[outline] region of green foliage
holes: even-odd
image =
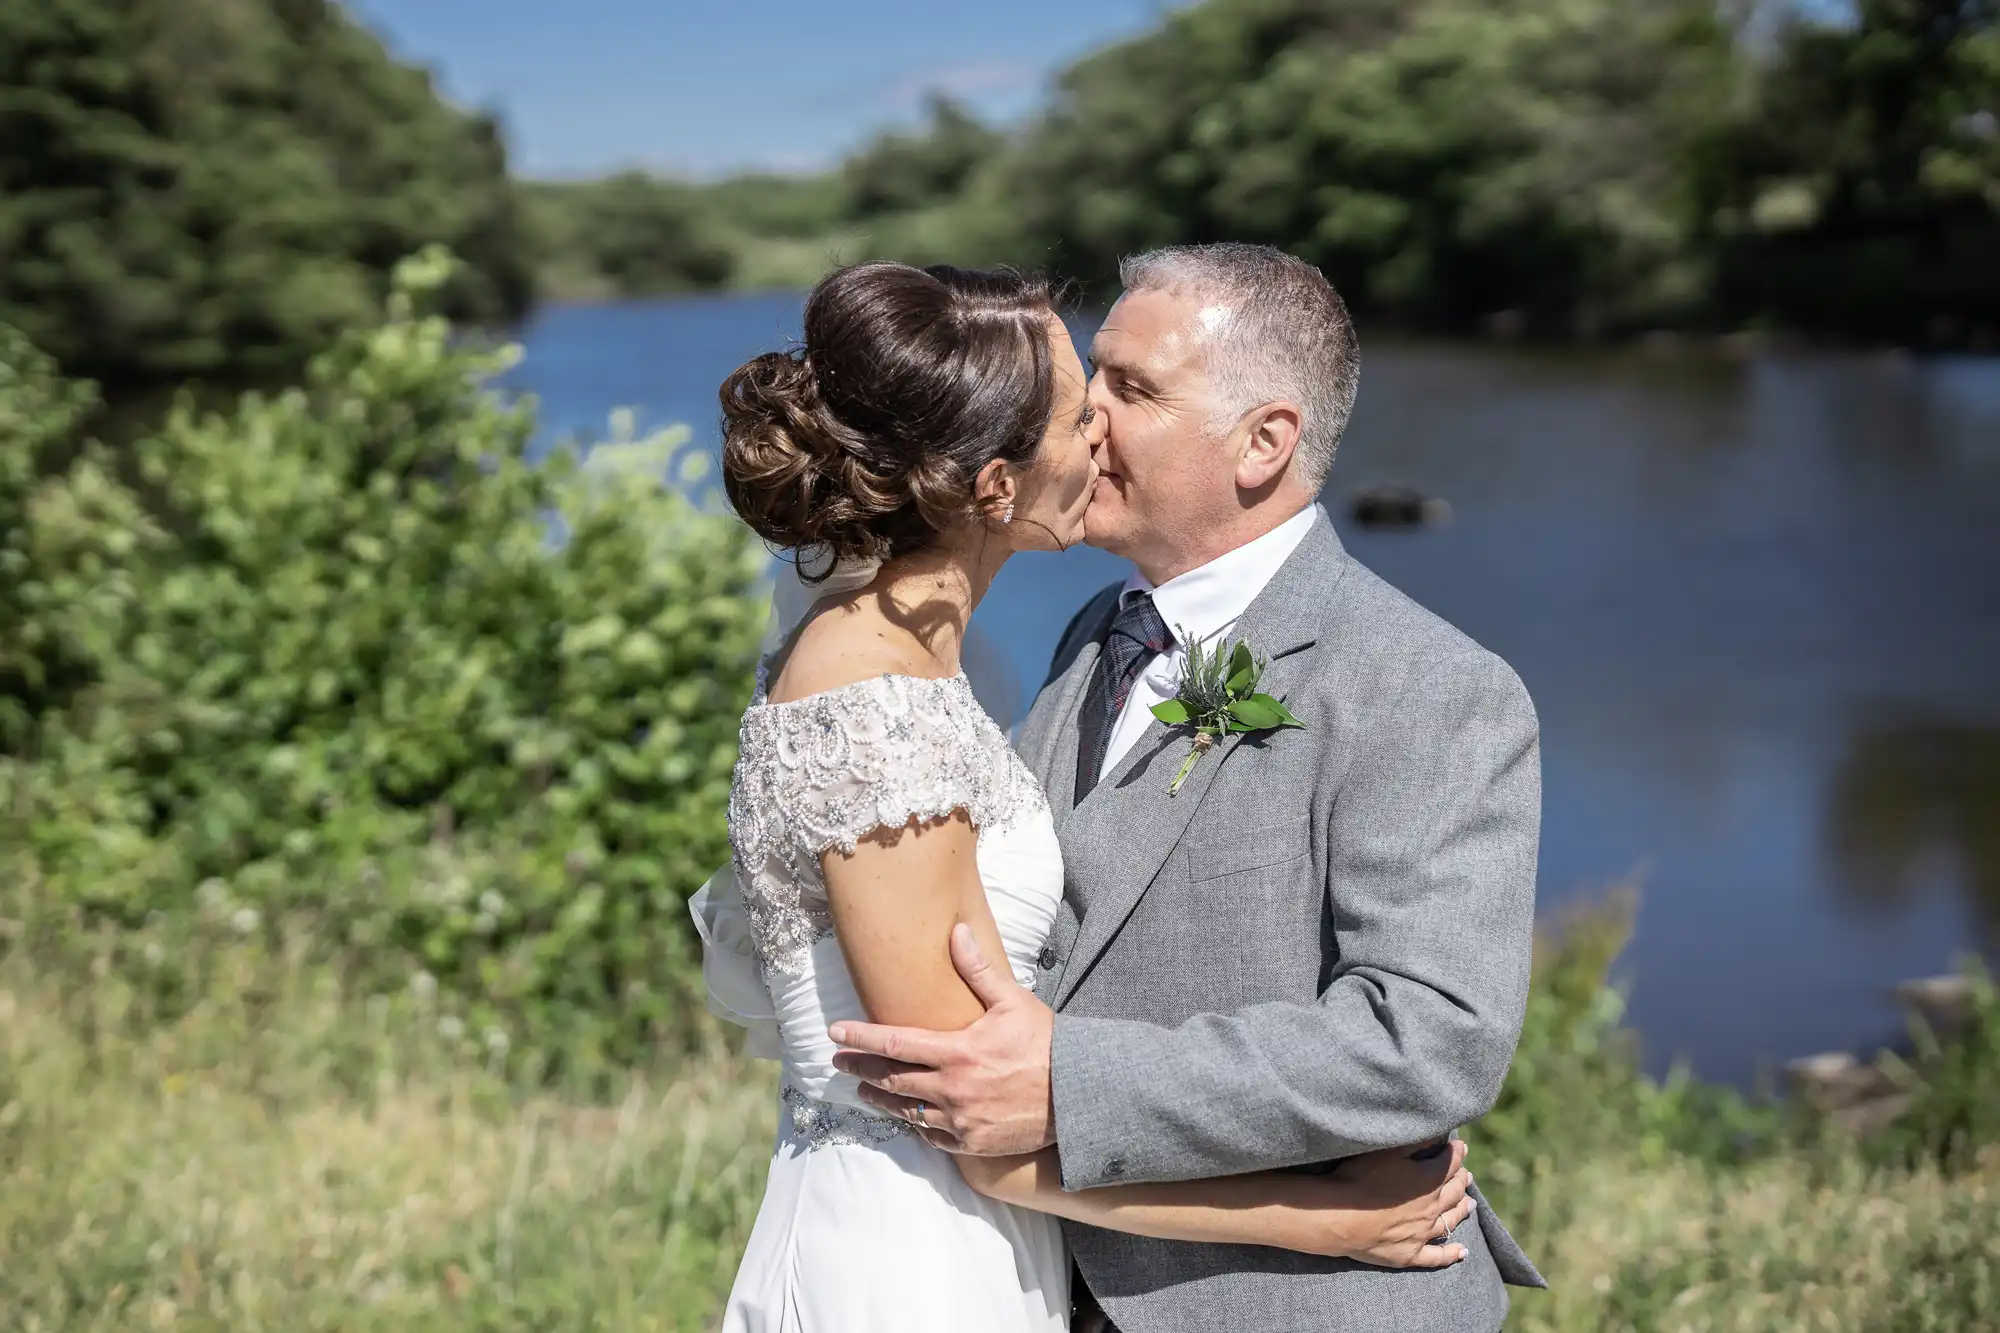
[[[1596,0],[1532,0],[1514,3],[1337,6],[1267,2],[1207,5],[1176,16],[1156,34],[1098,56],[1071,76],[1028,167],[1050,183],[1030,196],[1057,206],[1035,224],[1078,270],[1108,273],[1118,253],[1159,243],[1230,238],[1266,241],[1320,263],[1360,309],[1440,323],[1510,308],[1541,317],[1655,318],[1696,293],[1675,267],[1683,224],[1674,165],[1688,107],[1707,104],[1727,71],[1728,42],[1706,5],[1631,6]],[[1141,87],[1173,88],[1165,116],[1143,115],[1133,94]]]
[[[20,949],[0,961],[0,1254],[0,1326],[14,1333],[125,1329],[409,1331],[604,1328],[630,1333],[702,1333],[727,1286],[757,1206],[777,1097],[768,1073],[716,1058],[616,1071],[605,1102],[557,1097],[493,1059],[461,1055],[449,1021],[412,996],[363,998],[333,970],[224,930],[214,938],[189,942],[205,979],[180,1012],[160,1013],[114,952],[86,952],[59,965]],[[0,913],[15,914],[19,878],[1,870]]]
[[[718,286],[730,276],[732,257],[693,186],[627,172],[607,179],[573,185],[538,184],[527,187],[527,198],[543,263],[542,286],[549,294],[576,300],[616,295],[640,296]]]
[[[859,221],[919,209],[956,194],[980,166],[996,155],[1004,140],[949,99],[934,94],[927,105],[927,125],[921,133],[881,135],[841,166],[848,216]]]
[[[544,290],[570,299],[645,295],[722,286],[808,285],[833,264],[886,255],[923,261],[973,262],[964,232],[938,231],[936,215],[1005,144],[1005,140],[947,98],[932,98],[922,130],[880,134],[835,171],[814,177],[748,173],[703,186],[630,172],[597,182],[537,183],[527,187],[540,247]]]
[[[530,298],[529,257],[497,124],[445,106],[425,73],[396,62],[331,0],[0,0],[0,322],[14,323],[68,371],[121,380],[289,373],[342,328],[367,322],[380,307],[394,263],[428,243],[446,243],[465,260],[444,300],[449,311],[473,319],[518,315]]]
[[[806,285],[835,263],[867,259],[1049,266],[1107,296],[1121,255],[1161,244],[1229,239],[1268,242],[1320,264],[1356,308],[1376,318],[1433,328],[1500,327],[1559,332],[1773,323],[1849,336],[1961,340],[2000,328],[2000,28],[1992,0],[1865,0],[1852,23],[1791,14],[1773,39],[1748,36],[1730,18],[1757,8],[1686,0],[1643,6],[1627,0],[1208,0],[1167,12],[1153,31],[1089,57],[1065,72],[1051,105],[1017,131],[1002,137],[942,100],[921,132],[882,135],[821,178],[747,178],[697,188],[658,183],[657,238],[683,260],[653,255],[689,285]],[[606,278],[598,291],[657,289]]]
[[[1873,1160],[1903,1166],[1932,1165],[1948,1171],[1962,1171],[1975,1164],[1983,1146],[2000,1141],[2000,995],[1983,967],[1968,965],[1974,998],[1963,1030],[1944,1040],[1919,1024],[1914,1063],[1896,1063],[1913,1097],[1908,1111],[1867,1145]]]
[[[1955,342],[1969,329],[1993,326],[2000,311],[2000,7],[1988,0],[1861,0],[1852,26],[1796,22],[1785,31],[1753,104],[1718,144],[1704,184],[1724,269],[1722,289],[1736,313],[1853,334]]]
[[[66,706],[97,679],[96,663],[124,631],[123,611],[134,601],[133,568],[148,558],[159,542],[159,530],[136,497],[119,480],[103,450],[79,443],[80,426],[97,401],[91,386],[63,380],[52,362],[14,330],[0,324],[0,575],[0,760],[36,750],[38,718]],[[60,484],[45,479],[51,471],[65,474]]]
[[[582,1326],[657,1333],[710,1328],[759,1204],[777,1100],[771,1070],[708,1055],[600,1071],[596,1092],[545,1082],[461,1037],[459,1018],[422,989],[370,994],[345,942],[289,931],[240,933],[227,919],[163,920],[118,932],[71,926],[53,950],[28,927],[49,888],[12,845],[0,842],[0,959],[0,1326],[52,1333],[130,1327],[492,1330]],[[1509,1326],[1533,1333],[1650,1330],[1987,1329],[2000,1274],[2000,1156],[1988,1149],[1946,1176],[1923,1163],[1872,1168],[1852,1150],[1777,1146],[1757,1157],[1705,1160],[1647,1144],[1647,1121],[1624,1116],[1630,1068],[1607,1059],[1600,967],[1623,937],[1617,914],[1585,919],[1545,951],[1508,1103],[1474,1131],[1470,1166],[1552,1283],[1548,1292],[1514,1291]],[[1530,1189],[1501,1183],[1507,1160],[1539,1168]],[[188,979],[173,1005],[162,1004],[158,976],[174,969]],[[1530,1104],[1537,1122],[1504,1122]]]
[[[1649,1168],[1674,1160],[1716,1167],[1746,1161],[1773,1150],[1786,1137],[1787,1121],[1775,1107],[1753,1105],[1728,1089],[1700,1083],[1679,1069],[1662,1083],[1644,1076],[1633,1034],[1622,1026],[1624,997],[1608,977],[1631,932],[1637,898],[1628,891],[1556,925],[1539,940],[1523,1030],[1506,1083],[1492,1111],[1465,1134],[1480,1164],[1473,1168],[1509,1218],[1542,1232],[1570,1226],[1575,1202],[1552,1185],[1613,1148]]]
[[[629,441],[582,467],[566,452],[539,466],[527,461],[530,409],[501,402],[484,387],[509,356],[467,349],[442,319],[414,314],[412,300],[449,282],[450,264],[434,257],[406,268],[387,323],[346,336],[312,363],[304,386],[204,415],[185,402],[133,452],[168,517],[157,530],[135,520],[136,502],[88,458],[40,487],[24,522],[28,598],[0,642],[65,645],[79,682],[67,700],[9,685],[10,714],[35,721],[32,749],[0,770],[0,814],[43,869],[47,902],[132,930],[159,916],[258,924],[306,918],[364,962],[376,989],[435,984],[468,1024],[571,1057],[684,1036],[690,1016],[685,898],[727,854],[722,817],[760,623],[757,554],[734,523],[694,510],[661,474],[681,440]],[[1,456],[17,474],[73,396],[15,344],[0,382]]]
[[[1255,656],[1246,641],[1237,641],[1232,650],[1224,638],[1209,643],[1180,629],[1176,634],[1188,645],[1186,666],[1177,696],[1152,707],[1152,714],[1165,725],[1190,727],[1193,747],[1169,785],[1169,794],[1176,795],[1201,757],[1221,736],[1304,726],[1279,699],[1255,690],[1267,663]]]
[[[29,518],[44,472],[68,445],[95,399],[86,387],[63,382],[51,361],[33,348],[17,331],[0,326],[0,469],[0,754],[25,743],[33,718],[48,701],[69,656],[54,638],[47,618],[29,613],[46,602],[49,593],[30,539]]]

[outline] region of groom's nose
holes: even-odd
[[[1092,441],[1093,453],[1101,452],[1111,438],[1115,416],[1113,409],[1117,402],[1106,386],[1104,376],[1100,373],[1091,380],[1087,387],[1087,400],[1095,410],[1098,428]]]

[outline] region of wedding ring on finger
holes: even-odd
[[[927,1118],[929,1108],[923,1102],[917,1102],[911,1114],[911,1123],[923,1129],[929,1129]]]

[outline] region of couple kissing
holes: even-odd
[[[751,359],[722,385],[724,486],[742,520],[787,554],[729,802],[732,860],[693,901],[712,1008],[748,1028],[751,1051],[781,1061],[781,1117],[766,1192],[722,1320],[726,1333],[1129,1333],[1500,1328],[1510,1285],[1541,1285],[1534,1267],[1484,1203],[1454,1132],[1490,1108],[1510,1063],[1527,1000],[1540,806],[1539,733],[1531,700],[1509,667],[1351,558],[1318,503],[1354,404],[1361,362],[1348,310],[1318,269],[1273,249],[1229,244],[1166,249],[1134,257],[1084,367],[1048,283],[1032,275],[870,262],[834,272],[808,298],[802,345]],[[1012,743],[974,697],[959,657],[970,616],[1008,558],[1085,542],[1130,561],[1130,576],[1087,600],[1063,633],[1045,684]]]

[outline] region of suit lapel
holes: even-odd
[[[1192,741],[1184,728],[1170,728],[1154,721],[1129,752],[1073,812],[1074,830],[1065,851],[1086,837],[1105,839],[1088,850],[1101,850],[1111,860],[1105,875],[1089,896],[1089,906],[1056,991],[1056,1008],[1066,1003],[1140,901],[1178,845],[1218,773],[1245,742],[1266,743],[1271,734],[1228,736],[1198,761],[1177,796],[1168,796],[1169,786]],[[1240,618],[1230,638],[1245,639],[1271,662],[1259,689],[1281,698],[1310,671],[1320,612],[1347,565],[1346,554],[1323,511],[1303,541]],[[1051,774],[1073,799],[1080,691],[1064,717],[1070,777]],[[1059,832],[1065,828],[1063,814],[1057,814]]]
[[[1083,698],[1101,650],[1101,642],[1092,642],[1083,647],[1071,668],[1058,685],[1057,720],[1050,732],[1044,769],[1039,773],[1059,832],[1074,811],[1076,782],[1076,760],[1080,742],[1079,715]]]

